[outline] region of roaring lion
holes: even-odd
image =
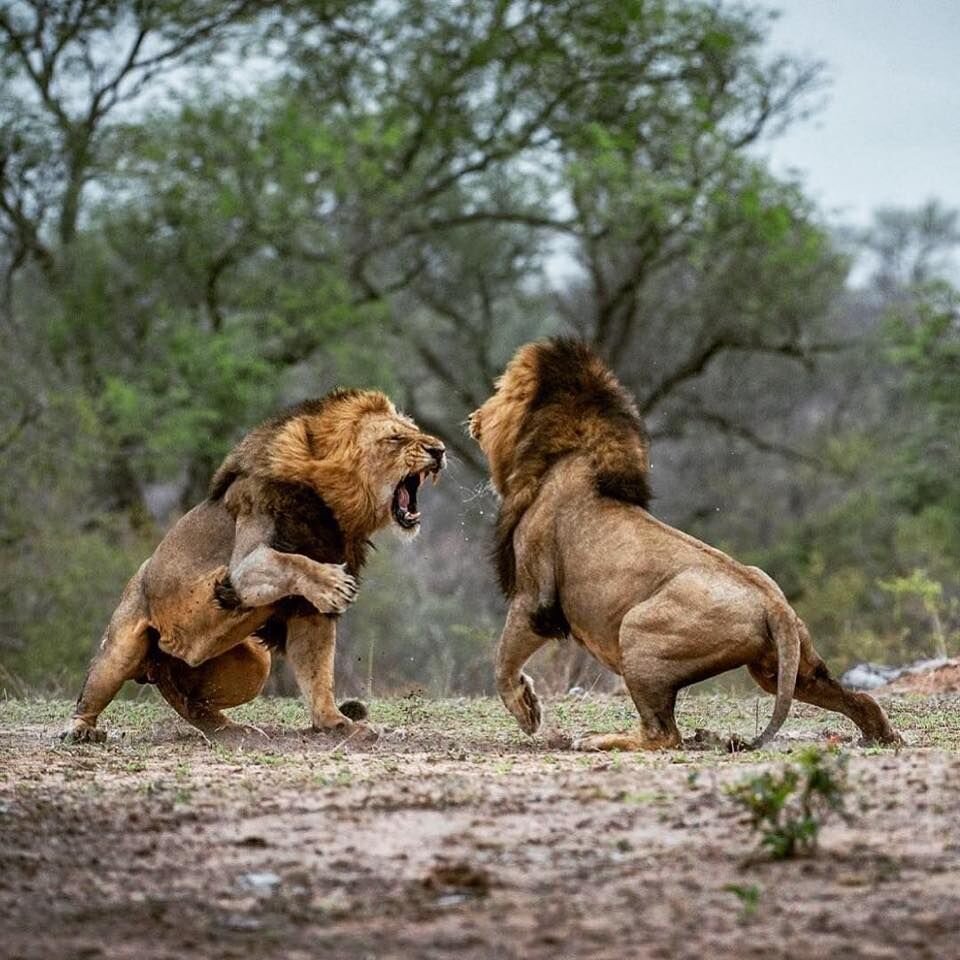
[[[153,684],[180,715],[207,734],[236,726],[221,711],[255,698],[269,674],[272,648],[286,651],[316,730],[353,729],[366,712],[360,704],[343,713],[334,700],[335,619],[354,599],[370,536],[392,520],[403,533],[415,534],[419,527],[418,488],[429,475],[435,480],[445,464],[445,445],[399,413],[385,395],[373,391],[337,390],[321,399],[303,402],[253,430],[234,448],[212,478],[208,498],[183,516],[127,585],[90,668],[64,739],[103,740],[96,720],[127,679]]]
[[[804,625],[773,580],[757,568],[742,565],[720,551],[656,519],[648,511],[648,438],[634,401],[606,366],[580,341],[560,339],[521,346],[495,386],[495,393],[469,417],[469,430],[488,460],[493,485],[501,498],[495,554],[500,583],[510,605],[496,655],[496,683],[501,699],[528,735],[538,731],[543,714],[531,680],[520,668],[547,639],[572,636],[605,666],[623,677],[641,719],[635,732],[584,736],[573,745],[584,750],[671,748],[682,743],[673,713],[678,689],[744,664],[764,691],[777,694],[772,717],[752,746],[767,744],[786,720],[793,697],[846,715],[858,725],[866,741],[893,744],[901,742],[882,710],[869,695],[847,691],[830,676]]]

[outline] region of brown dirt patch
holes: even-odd
[[[0,950],[7,960],[66,958],[490,958],[661,958],[955,957],[960,929],[960,698],[888,703],[910,746],[898,753],[850,748],[855,822],[825,827],[820,855],[812,860],[743,865],[755,842],[732,811],[722,787],[784,758],[782,752],[731,756],[716,750],[647,755],[581,755],[528,742],[486,701],[371,705],[371,716],[390,727],[379,742],[353,747],[291,729],[292,706],[264,706],[255,718],[271,738],[229,749],[207,744],[164,711],[116,705],[108,744],[64,748],[52,740],[67,705],[0,705]],[[755,724],[753,700],[688,699],[680,713],[685,726],[709,725],[749,734]],[[802,706],[796,710],[778,747],[850,734],[843,722]],[[613,699],[601,707],[559,704],[554,711],[562,725],[613,728],[629,716],[629,705]],[[731,888],[756,888],[756,909],[748,909]]]
[[[937,694],[960,693],[960,658],[954,658],[934,668],[915,673],[904,674],[885,686],[884,690],[894,693]]]

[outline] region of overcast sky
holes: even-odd
[[[874,209],[882,205],[915,206],[935,196],[951,207],[960,209],[960,0],[765,0],[765,5],[783,12],[772,28],[771,49],[810,55],[826,62],[831,81],[825,107],[810,120],[800,123],[764,149],[775,172],[798,169],[809,192],[833,222],[865,223]]]

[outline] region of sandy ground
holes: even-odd
[[[900,676],[885,687],[886,692],[927,694],[960,693],[960,658],[952,658],[936,667],[916,673],[910,673]]]
[[[68,704],[0,701],[0,955],[7,960],[65,958],[602,958],[960,957],[960,697],[887,699],[885,703],[909,744],[899,752],[855,748],[847,722],[812,708],[796,707],[773,751],[733,756],[713,750],[637,756],[576,754],[525,739],[492,701],[377,701],[371,715],[387,729],[376,744],[346,743],[302,732],[304,713],[290,701],[263,701],[247,713],[271,738],[228,747],[206,743],[160,705],[116,704],[106,718],[112,736],[106,744],[65,748],[53,740]],[[785,862],[749,862],[756,842],[723,790],[753,771],[781,766],[798,743],[839,739],[850,754],[852,823],[825,826],[818,857]],[[750,735],[761,722],[755,698],[688,697],[681,702],[681,727],[705,726]],[[629,702],[612,698],[555,703],[552,721],[568,733],[628,726]]]

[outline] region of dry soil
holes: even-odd
[[[846,720],[798,705],[771,751],[731,755],[714,748],[645,755],[583,755],[560,748],[562,738],[530,741],[492,700],[376,701],[371,716],[385,728],[378,743],[347,742],[303,732],[305,716],[296,702],[263,700],[241,715],[268,735],[228,745],[207,743],[159,703],[117,703],[104,718],[112,734],[106,745],[62,746],[54,737],[70,706],[62,702],[0,701],[0,956],[9,960],[72,958],[528,958],[939,958],[960,957],[960,697],[884,699],[908,746],[899,751],[857,748]],[[781,862],[756,860],[756,839],[724,789],[761,769],[779,769],[801,743],[837,742],[850,756],[849,821],[825,824],[817,857]],[[752,735],[769,710],[770,700],[690,695],[681,701],[680,726]],[[630,702],[617,697],[554,702],[551,724],[566,734],[626,727],[632,718]]]

